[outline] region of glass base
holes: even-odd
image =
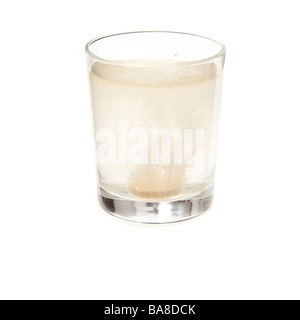
[[[211,207],[213,196],[213,192],[198,195],[188,199],[162,202],[149,202],[136,200],[132,200],[121,198],[100,189],[99,196],[99,201],[102,208],[107,212],[117,217],[128,221],[141,223],[156,224],[177,222],[189,219],[197,216],[205,212]]]

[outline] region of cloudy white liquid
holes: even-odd
[[[217,132],[220,102],[220,90],[222,75],[218,74],[214,64],[191,65],[180,62],[156,60],[148,61],[135,60],[110,64],[96,62],[92,65],[90,75],[94,123],[97,153],[97,162],[99,186],[106,191],[120,197],[153,201],[166,201],[176,199],[182,199],[212,190],[216,154]],[[170,138],[170,163],[164,161],[167,149],[162,147],[162,136],[157,136],[162,132],[182,133],[182,140]],[[188,142],[188,133],[192,133],[193,160],[188,163],[184,160],[185,141]],[[101,155],[108,156],[105,150],[109,145],[116,150],[110,153],[112,161],[101,161]],[[115,132],[115,139],[108,140],[102,132]],[[147,133],[147,140],[138,138],[138,132]],[[182,153],[182,162],[178,161],[180,157],[180,149]],[[142,162],[134,163],[135,157]],[[196,131],[199,138],[196,142]]]

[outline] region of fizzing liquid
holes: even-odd
[[[117,61],[111,64],[107,63],[96,62],[92,65],[90,75],[96,146],[98,178],[99,188],[110,194],[121,198],[146,201],[169,201],[179,199],[183,199],[201,194],[212,194],[216,153],[217,133],[222,74],[218,73],[216,66],[212,63],[194,65],[180,61],[173,60],[168,61],[156,60],[149,61],[145,60]]]

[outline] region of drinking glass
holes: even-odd
[[[213,195],[221,93],[225,48],[222,43],[199,35],[175,32],[141,31],[104,36],[90,41],[86,46],[88,61],[95,140],[99,202],[104,210],[117,217],[136,222],[149,223],[165,223],[179,221],[194,217],[206,211],[211,206]]]

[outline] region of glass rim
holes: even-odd
[[[116,61],[103,58],[98,55],[93,53],[89,48],[96,42],[108,38],[118,36],[128,35],[133,34],[143,34],[141,33],[147,34],[151,33],[172,34],[192,36],[200,38],[211,41],[218,45],[219,45],[220,49],[217,53],[209,56],[205,58],[201,59],[186,61],[178,61],[177,64],[189,65],[205,63],[214,60],[219,57],[225,56],[226,48],[224,44],[221,41],[213,39],[209,37],[191,33],[171,31],[128,31],[130,32],[125,32],[106,35],[101,36],[93,39],[88,42],[85,47],[85,50],[88,56],[106,64],[120,65],[125,66],[132,66],[132,64],[120,61]],[[144,65],[140,65],[141,67]]]

